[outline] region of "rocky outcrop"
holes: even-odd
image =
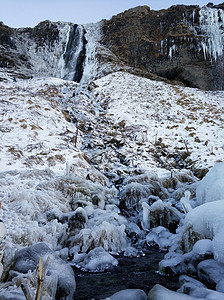
[[[102,42],[125,63],[134,68],[140,68],[147,72],[156,74],[169,79],[181,81],[188,86],[211,90],[219,89],[223,89],[224,83],[222,70],[223,68],[223,51],[222,40],[224,36],[222,25],[223,23],[223,5],[201,9],[197,6],[189,6],[179,5],[173,6],[166,10],[152,11],[148,6],[140,6],[126,11],[105,22],[103,29],[103,38]],[[216,43],[218,38],[222,39],[217,43]],[[209,30],[212,31],[208,37]],[[221,36],[216,38],[216,34]],[[211,43],[212,47],[208,48]]]
[[[43,21],[33,28],[25,28],[13,29],[0,22],[0,68],[6,68],[15,76],[21,78],[27,78],[35,76],[53,76],[75,81],[79,82],[81,79],[83,71],[83,65],[85,57],[85,46],[86,42],[84,36],[84,30],[82,26],[70,23]]]
[[[156,80],[169,80],[193,87],[209,90],[223,90],[224,86],[223,66],[224,46],[224,4],[216,5],[209,3],[206,8],[195,5],[189,6],[181,5],[173,6],[166,10],[154,11],[147,6],[141,6],[128,10],[113,17],[109,20],[100,21],[102,28],[101,40],[90,38],[97,34],[94,25],[90,31],[86,31],[86,27],[70,23],[45,21],[32,28],[11,29],[0,22],[0,68],[7,68],[17,77],[27,78],[33,76],[52,76],[80,82],[87,67],[89,74],[95,74],[91,77],[97,78],[116,71],[124,71]],[[97,41],[97,47],[92,41]],[[91,62],[97,60],[96,64]]]

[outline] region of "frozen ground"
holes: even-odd
[[[180,200],[191,203],[193,207],[197,205],[195,201],[198,180],[194,175],[200,169],[209,169],[217,163],[223,160],[224,138],[223,122],[224,114],[224,92],[206,92],[142,78],[123,72],[116,72],[90,83],[87,90],[75,97],[76,83],[53,78],[43,79],[18,80],[14,83],[8,74],[2,73],[1,78],[5,78],[0,84],[0,132],[1,136],[0,175],[0,200],[2,204],[1,217],[4,221],[7,229],[7,241],[3,263],[7,272],[16,251],[22,247],[44,242],[66,260],[69,255],[72,264],[84,270],[101,271],[111,265],[116,266],[117,260],[111,256],[115,253],[124,252],[129,256],[140,255],[144,243],[157,242],[166,248],[171,249],[167,258],[161,265],[165,269],[189,271],[190,267],[186,262],[186,253],[179,257],[176,251],[178,238],[166,228],[159,227],[148,234],[151,226],[161,225],[153,214],[157,209],[150,208],[150,217],[144,218],[142,206],[149,206],[156,202],[159,213],[173,220],[174,205],[179,210],[178,221],[182,223],[185,217]],[[195,285],[192,294],[199,298],[200,292]],[[190,199],[184,195],[185,190],[190,190],[191,194]],[[141,226],[147,220],[149,227],[143,230]],[[9,289],[4,285],[1,290],[9,293]],[[162,289],[156,286],[155,293]],[[194,255],[190,252],[190,262]],[[46,299],[51,299],[49,295],[45,295]],[[218,235],[222,231],[217,231],[216,240]],[[169,292],[161,291],[169,296]],[[160,204],[161,198],[165,204]],[[174,263],[169,261],[173,257]]]

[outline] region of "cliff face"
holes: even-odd
[[[86,67],[88,75],[95,74],[94,77],[99,77],[112,72],[123,70],[154,79],[163,78],[180,82],[191,87],[196,87],[207,90],[223,90],[224,86],[223,66],[224,48],[224,4],[216,6],[211,4],[206,7],[180,5],[171,7],[167,10],[153,11],[147,6],[140,6],[129,10],[115,16],[110,20],[84,26],[70,23],[45,21],[32,28],[11,29],[0,22],[0,68],[7,68],[16,76],[25,78],[33,76],[52,76],[79,82],[83,77]],[[99,42],[98,35],[101,30],[101,37]]]
[[[16,76],[23,78],[27,78],[35,76],[52,76],[70,80],[80,81],[82,76],[83,69],[82,68],[85,57],[85,45],[84,30],[82,26],[70,23],[43,21],[33,28],[24,28],[14,29],[4,25],[4,24],[0,22],[0,68],[6,68]]]
[[[224,39],[223,26],[224,18],[223,5],[212,7],[208,7],[200,9],[198,6],[191,6],[177,5],[166,10],[152,11],[146,6],[142,6],[131,9],[115,16],[110,20],[106,21],[103,28],[103,38],[102,42],[118,56],[123,61],[134,68],[141,68],[148,72],[154,73],[160,76],[173,80],[178,80],[191,87],[197,87],[210,90],[223,89],[224,84],[223,77],[223,43]]]

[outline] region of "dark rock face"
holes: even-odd
[[[209,17],[214,11],[218,13],[216,22],[222,32],[223,39],[222,16],[223,16],[222,5],[215,8],[208,8],[201,13],[199,6],[189,6],[179,5],[173,6],[166,10],[152,11],[146,6],[142,6],[131,9],[115,16],[110,20],[105,22],[103,29],[104,36],[102,42],[111,50],[123,61],[134,68],[140,68],[148,72],[153,73],[171,80],[177,80],[182,82],[188,86],[211,90],[223,89],[224,83],[222,69],[223,71],[223,53],[215,58],[209,54],[215,55],[214,50],[205,57],[205,48],[209,53],[210,49],[206,49],[206,32],[207,28],[203,27],[203,17],[205,18],[206,26],[209,27]],[[206,12],[208,16],[203,16]]]
[[[59,30],[56,24],[57,23],[55,23],[48,21],[44,21],[40,23],[31,30],[30,29],[31,37],[33,37],[38,47],[41,47],[45,45],[46,44],[50,46],[54,46],[52,45],[59,40]]]
[[[11,28],[7,26],[5,26],[1,21],[0,23],[0,67],[4,68],[7,67],[14,67],[15,65],[15,63],[8,53],[7,48],[14,48],[15,50],[15,45],[12,39],[13,33],[14,35],[14,30]]]

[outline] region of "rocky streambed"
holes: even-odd
[[[155,284],[160,284],[172,290],[177,290],[179,286],[178,276],[167,276],[159,274],[158,269],[158,263],[163,259],[165,252],[161,251],[157,246],[152,246],[145,254],[145,256],[137,257],[126,257],[122,255],[115,258],[119,261],[118,267],[112,267],[103,272],[86,272],[74,267],[77,288],[74,294],[74,299],[79,300],[89,300],[93,298],[96,300],[104,299],[119,291],[126,289],[141,289],[148,293]]]

